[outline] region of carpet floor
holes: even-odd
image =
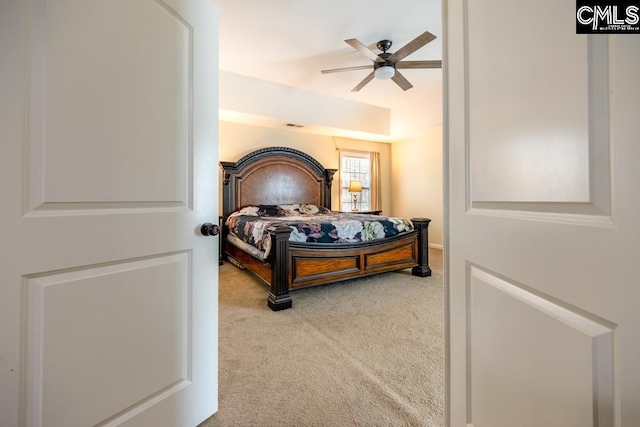
[[[413,277],[407,270],[291,292],[294,308],[274,313],[266,305],[268,288],[249,273],[226,263],[220,268],[219,343],[219,412],[203,423],[201,427],[230,426],[415,426],[440,427],[444,425],[444,377],[443,294],[442,277],[438,274],[425,278]]]

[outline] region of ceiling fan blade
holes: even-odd
[[[414,52],[436,38],[437,37],[427,31],[425,32],[410,42],[388,57],[387,60],[393,62],[397,62],[401,60]]]
[[[384,61],[378,55],[361,42],[354,38],[355,39],[349,39],[345,40],[345,42],[360,52],[364,55],[369,59],[375,62]]]
[[[372,72],[366,77],[355,87],[350,91],[353,92],[357,92],[361,89],[372,80],[375,78],[374,72]]]
[[[392,78],[392,79],[397,85],[405,91],[413,87],[403,75],[397,70]]]
[[[396,69],[413,69],[434,68],[442,68],[442,61],[438,60],[427,60],[425,61],[402,61],[396,63]]]
[[[325,70],[321,70],[322,75],[323,74],[334,73],[339,72],[356,70],[371,69],[373,68],[373,65],[365,65],[361,66],[357,66],[341,68]]]

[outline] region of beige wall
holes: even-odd
[[[429,243],[441,247],[443,240],[443,189],[442,130],[438,129],[431,132],[427,135],[392,143],[392,156],[391,193],[392,215],[409,218],[418,217],[426,217],[431,219],[429,230]]]
[[[312,127],[315,134],[340,135],[340,131],[361,132],[382,137],[390,135],[391,113],[389,109],[297,88],[220,70],[220,86],[219,108],[225,113],[240,114],[241,120],[222,120],[263,126],[254,120],[268,120],[277,127],[279,123],[300,123],[308,126],[305,133],[309,133]],[[249,115],[252,121],[247,122],[241,118]],[[327,130],[330,132],[316,132],[321,129]],[[351,138],[360,138],[352,133]],[[379,141],[382,139],[370,138]]]
[[[229,122],[220,122],[219,131],[219,160],[224,161],[237,161],[243,156],[257,149],[272,146],[282,146],[296,149],[306,153],[318,160],[326,168],[334,168],[339,169],[339,156],[336,148],[377,152],[381,153],[382,187],[382,212],[388,215],[391,211],[391,147],[389,143],[374,142],[312,134],[300,131],[248,125]],[[336,176],[332,190],[332,209],[339,210],[339,177]]]

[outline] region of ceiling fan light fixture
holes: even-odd
[[[374,72],[375,76],[377,79],[386,80],[391,79],[395,74],[395,67],[388,65],[387,65],[376,68]]]

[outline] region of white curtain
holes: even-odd
[[[381,185],[380,160],[380,153],[372,152],[370,153],[371,165],[371,210],[382,210]]]

